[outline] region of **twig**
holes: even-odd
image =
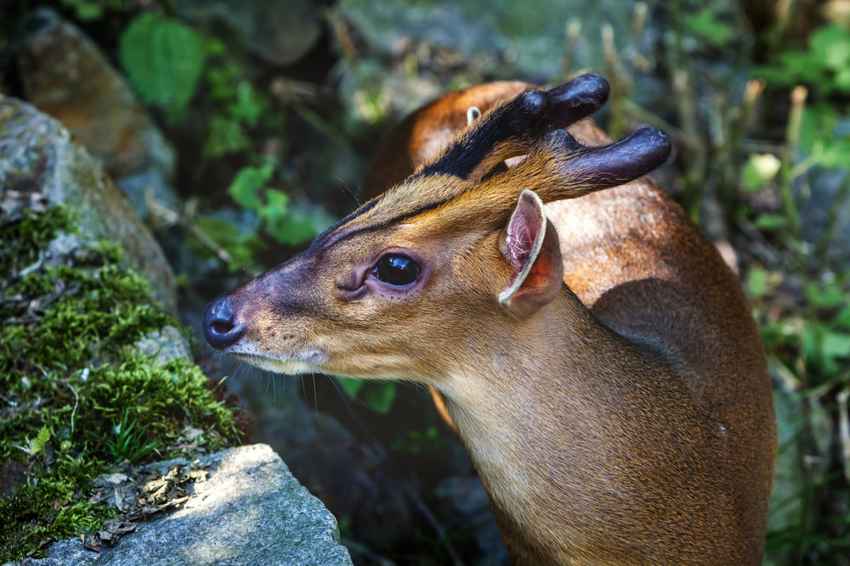
[[[65,383],[70,390],[71,390],[75,397],[75,403],[74,407],[72,411],[71,420],[71,434],[74,435],[75,425],[75,414],[78,406],[79,398],[78,394],[70,383],[66,382]]]
[[[289,103],[298,115],[310,124],[323,135],[340,148],[347,148],[351,146],[348,139],[338,133],[338,128],[336,128],[314,111],[304,104],[297,100],[291,100]]]
[[[636,51],[638,50],[643,38],[648,7],[646,2],[640,1],[635,3],[633,12],[632,27],[632,43]]]
[[[740,106],[738,115],[732,126],[729,137],[726,182],[721,185],[721,200],[725,209],[726,222],[730,228],[734,225],[739,195],[740,175],[741,169],[740,164],[743,138],[757,101],[766,85],[763,81],[754,80],[747,83],[745,88],[743,100]]]
[[[689,140],[686,133],[679,128],[671,124],[653,112],[640,106],[632,100],[627,98],[622,101],[622,106],[625,112],[633,118],[649,125],[658,127],[664,130],[676,139],[681,141],[686,144],[691,144],[693,140]],[[697,142],[694,139],[693,143]]]
[[[669,62],[672,73],[672,84],[680,124],[686,135],[686,150],[682,156],[685,163],[685,171],[683,177],[685,187],[684,202],[686,211],[692,219],[698,220],[701,201],[695,196],[702,193],[702,188],[698,186],[696,179],[702,179],[704,148],[700,141],[699,130],[697,124],[697,104],[690,73],[686,64],[686,55],[684,49],[684,0],[674,0],[670,3],[672,24],[674,35],[673,49],[671,49]]]
[[[797,239],[802,239],[800,216],[790,187],[793,181],[792,163],[798,144],[803,111],[808,90],[802,86],[798,86],[791,93],[792,105],[786,131],[786,141],[780,173],[781,179],[780,190],[785,209],[790,221],[793,234]]]
[[[836,193],[830,206],[827,213],[827,219],[820,234],[815,243],[815,252],[816,256],[821,258],[821,269],[826,267],[827,256],[826,251],[830,243],[841,206],[847,199],[850,194],[850,170],[845,175],[842,185]]]
[[[17,407],[18,403],[2,395],[0,395],[0,399],[1,399],[6,402],[11,406],[13,407]]]
[[[435,530],[447,553],[455,566],[465,566],[464,563],[457,554],[453,546],[448,539],[445,529],[422,500],[417,492],[405,480],[404,485],[408,495],[416,507],[422,514]]]
[[[614,31],[612,25],[605,23],[601,29],[601,33],[606,72],[610,87],[610,95],[608,104],[610,111],[608,129],[612,137],[616,139],[622,136],[626,128],[625,117],[622,107],[622,103],[625,98],[623,80],[619,70],[618,59],[614,37]]]
[[[837,394],[836,399],[838,403],[839,413],[839,430],[842,443],[845,475],[850,482],[850,415],[848,415],[848,397],[850,397],[850,388],[846,387],[842,391]]]
[[[16,278],[22,278],[34,272],[39,270],[43,266],[45,259],[45,252],[42,248],[39,252],[38,258],[36,262],[17,273]]]
[[[565,30],[565,35],[564,56],[562,60],[562,75],[564,80],[568,80],[575,54],[576,46],[581,35],[581,21],[577,19],[572,19],[567,24]]]
[[[233,257],[224,248],[220,246],[184,214],[183,215],[161,204],[153,199],[149,199],[148,204],[148,210],[151,215],[156,217],[169,225],[178,225],[188,230],[206,247],[225,264],[231,264],[236,263]],[[251,277],[256,277],[259,273],[247,266],[242,266]]]

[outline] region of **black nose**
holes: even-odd
[[[215,348],[220,350],[232,345],[238,341],[246,327],[238,322],[226,296],[221,296],[208,304],[204,313],[204,331],[207,341]]]

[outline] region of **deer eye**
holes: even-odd
[[[407,256],[395,254],[389,254],[382,257],[378,262],[372,273],[375,277],[381,281],[392,285],[401,286],[412,284],[416,281],[420,273],[419,265],[413,260]]]

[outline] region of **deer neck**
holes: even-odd
[[[594,397],[605,384],[600,381],[605,369],[599,365],[622,356],[617,350],[624,341],[596,320],[571,291],[565,287],[557,298],[527,320],[518,322],[505,329],[494,329],[487,340],[467,349],[479,353],[455,371],[441,388],[448,399],[449,409],[461,435],[482,475],[528,475],[542,467],[543,462],[534,462],[535,445],[540,447],[541,455],[545,455],[551,442],[563,447],[563,442],[580,441],[583,434],[592,433],[600,411],[604,409]],[[536,482],[529,476],[530,485]]]

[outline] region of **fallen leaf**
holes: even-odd
[[[124,474],[118,473],[115,473],[102,476],[103,481],[117,485],[127,480],[129,478]]]

